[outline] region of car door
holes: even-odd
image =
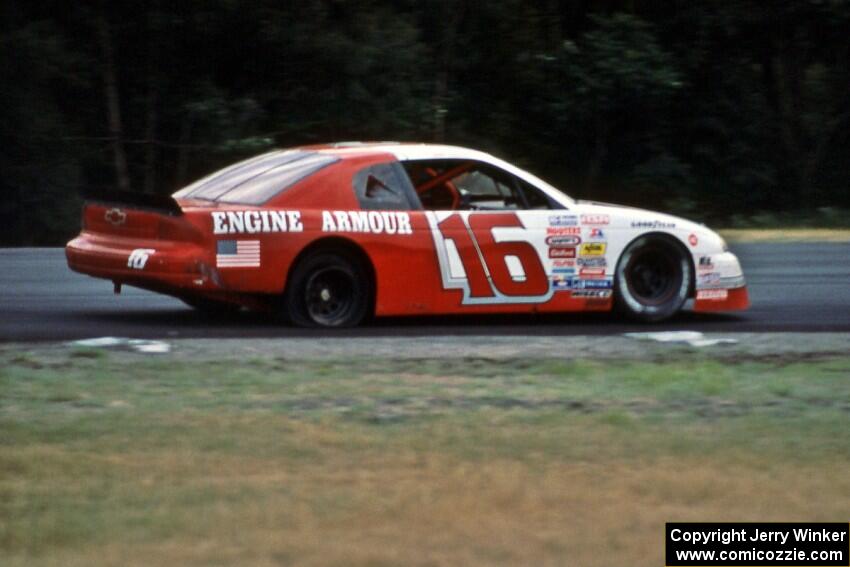
[[[560,205],[515,176],[491,164],[470,160],[421,160],[403,163],[423,207],[430,227],[439,266],[442,287],[459,307],[492,306],[494,311],[509,306],[526,306],[529,311],[534,305],[548,302],[555,292],[552,284],[553,264],[549,256],[550,250],[559,247],[557,254],[568,254],[567,233],[577,230],[577,218],[574,229],[560,230],[555,234],[547,234],[552,221],[567,223],[569,217]],[[555,243],[553,236],[562,239]]]

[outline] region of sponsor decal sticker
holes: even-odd
[[[577,264],[575,259],[554,259],[553,262],[553,267],[573,267]]]
[[[586,224],[607,225],[610,221],[609,215],[605,214],[586,214],[581,216],[581,223]]]
[[[632,228],[638,228],[661,229],[671,229],[676,227],[675,223],[656,220],[652,221],[634,221],[630,224]]]
[[[581,283],[580,287],[584,289],[609,289],[613,287],[613,281],[610,279],[603,279],[599,280],[584,280],[579,283]]]
[[[698,265],[699,271],[708,271],[713,269],[714,267],[712,260],[710,256],[703,256],[699,258]]]
[[[553,275],[551,278],[553,288],[562,289],[593,290],[610,290],[613,286],[613,282],[611,279],[597,280],[582,280],[575,277],[560,275]]]
[[[563,276],[553,276],[551,279],[552,287],[555,289],[572,289],[576,281],[575,279]]]
[[[567,274],[571,275],[575,274],[575,268],[553,268],[552,272],[554,273],[552,274]]]
[[[576,258],[576,248],[549,248],[549,258]]]
[[[213,233],[217,235],[222,234],[246,234],[284,232],[300,232],[304,231],[300,211],[250,210],[246,211],[215,211],[211,213],[213,224]]]
[[[127,267],[134,269],[140,270],[144,269],[149,258],[152,255],[156,252],[154,249],[134,249],[129,255],[127,263]]]
[[[613,292],[609,289],[601,289],[599,290],[577,290],[572,293],[572,297],[579,298],[610,298]]]
[[[709,273],[702,273],[698,275],[698,285],[715,285],[720,283],[720,272],[711,272]]]
[[[119,208],[113,208],[106,211],[104,215],[104,220],[108,222],[114,226],[118,226],[122,225],[126,222],[127,214]]]
[[[575,215],[560,214],[562,215],[550,215],[548,219],[549,224],[553,226],[574,226],[578,225],[578,217]]]
[[[602,228],[591,228],[589,232],[588,238],[598,240],[604,240],[606,236]]]
[[[412,234],[412,228],[409,214],[405,212],[373,211],[322,211],[323,222],[322,231],[327,232],[367,233],[380,234]]]
[[[589,268],[585,267],[580,269],[580,276],[583,278],[593,279],[604,278],[605,276],[605,268]]]
[[[696,300],[712,300],[717,301],[726,300],[728,297],[728,290],[724,289],[715,289],[711,290],[698,290],[696,294]]]
[[[220,268],[241,267],[260,267],[260,240],[219,240],[217,243],[216,266]]]
[[[607,267],[607,262],[604,257],[588,257],[584,258],[579,258],[576,263],[580,266],[589,267]]]
[[[591,242],[593,243],[583,243],[580,248],[580,255],[585,256],[600,256],[604,255],[606,250],[607,244],[603,243]]]
[[[693,247],[697,246],[698,242],[698,237],[694,234],[693,233],[689,235],[688,240],[689,244]]]
[[[574,235],[561,235],[557,236],[550,236],[546,238],[546,244],[550,246],[557,247],[575,246],[581,243],[581,237]]]
[[[577,226],[572,227],[547,227],[546,232],[547,235],[579,235],[581,231],[581,228]]]

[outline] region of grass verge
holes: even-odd
[[[836,242],[843,243],[850,242],[850,229],[844,228],[747,228],[745,229],[722,229],[718,231],[727,241],[735,243],[758,242]]]
[[[845,521],[850,491],[850,358],[768,362],[743,359],[717,363],[697,353],[662,362],[457,359],[453,360],[303,361],[276,359],[233,361],[131,358],[75,351],[47,356],[37,351],[0,354],[0,550],[4,565],[516,565],[662,565],[664,521]]]

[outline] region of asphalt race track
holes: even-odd
[[[285,326],[261,314],[241,313],[222,319],[202,316],[175,299],[127,287],[120,296],[113,295],[111,282],[76,274],[66,267],[63,249],[0,249],[0,341],[64,340],[102,336],[119,336],[137,338],[183,338],[361,336],[532,335],[615,334],[632,331],[688,329],[709,332],[757,332],[762,331],[829,332],[850,331],[850,243],[821,243],[789,244],[769,243],[732,246],[743,263],[753,305],[749,311],[733,315],[697,314],[687,311],[668,323],[652,326],[629,324],[610,314],[568,314],[553,316],[499,316],[400,318],[379,319],[366,327],[346,330],[306,330]]]

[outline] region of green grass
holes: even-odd
[[[846,520],[850,478],[850,358],[768,362],[744,359],[719,363],[698,353],[658,362],[463,359],[459,360],[305,361],[262,359],[234,362],[107,354],[102,351],[0,352],[0,557],[4,565],[296,564],[319,565],[561,564],[568,560],[584,565],[660,565],[664,520]]]

